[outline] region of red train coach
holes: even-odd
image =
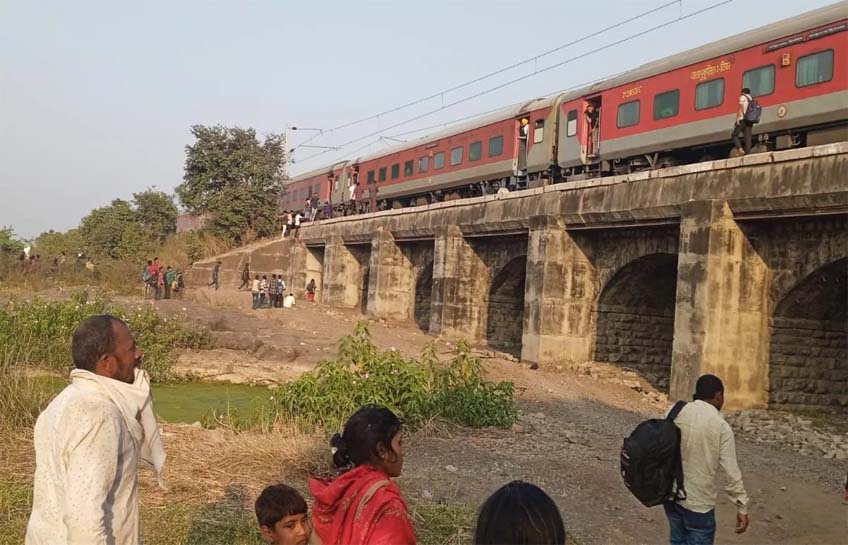
[[[341,185],[342,174],[347,161],[341,161],[329,166],[313,170],[299,175],[291,179],[285,186],[285,191],[280,203],[280,209],[294,211],[303,209],[307,198],[317,194],[321,204],[327,201],[332,201],[331,196],[333,189]]]
[[[560,109],[559,163],[565,178],[597,170],[603,173],[620,173],[647,168],[656,168],[726,156],[742,87],[747,87],[763,108],[761,121],[754,129],[759,151],[846,140],[846,108],[848,98],[848,2],[844,2],[651,63],[590,88],[579,90],[564,97]],[[590,129],[585,110],[592,104],[601,115],[594,131]]]
[[[522,179],[537,178],[544,172],[548,172],[554,159],[552,144],[555,140],[556,97],[546,97],[503,109],[483,117],[450,128],[438,133],[406,143],[351,161],[351,168],[357,171],[359,178],[359,199],[369,203],[372,196],[383,205],[396,206],[421,204],[438,200],[457,198],[495,191],[501,187],[514,186]]]

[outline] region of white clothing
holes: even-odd
[[[134,384],[126,384],[82,370],[74,370],[71,374],[72,383],[57,396],[40,415],[35,426],[34,441],[36,457],[33,504],[25,541],[26,545],[140,545],[137,475],[139,461],[155,466],[162,487],[161,472],[165,459],[158,427],[153,416],[149,382],[145,371],[137,370]]]
[[[737,122],[742,121],[748,108],[750,101],[750,96],[746,94],[742,94],[739,99],[739,104],[741,111],[741,116],[738,110],[737,113]]]
[[[260,282],[257,278],[252,281],[252,292],[255,293],[259,293],[260,289]]]
[[[295,299],[293,295],[288,295],[284,298],[283,307],[286,308],[291,308],[295,306]]]
[[[719,466],[727,476],[726,492],[737,508],[738,513],[747,513],[748,497],[744,488],[736,457],[734,435],[730,426],[714,406],[704,401],[697,400],[685,405],[674,422],[681,430],[681,451],[683,463],[684,487],[688,499],[679,502],[682,507],[698,513],[707,513],[715,508],[717,496],[715,480]]]
[[[299,213],[295,215],[294,220],[294,225],[297,227],[299,227],[301,223],[303,216]]]

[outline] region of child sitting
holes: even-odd
[[[308,510],[306,502],[300,493],[287,485],[277,484],[266,487],[255,501],[255,510],[262,537],[270,545],[319,545],[320,541],[312,538],[313,534],[311,524],[308,517]]]

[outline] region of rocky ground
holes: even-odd
[[[646,509],[628,494],[620,479],[618,455],[622,440],[642,419],[660,414],[668,404],[667,397],[634,372],[599,363],[587,363],[573,368],[533,369],[486,347],[477,347],[490,378],[514,381],[522,417],[510,430],[482,430],[446,429],[412,438],[402,479],[407,491],[424,499],[478,505],[496,488],[512,479],[526,479],[541,485],[558,502],[577,541],[588,544],[667,543],[667,525],[661,509]],[[727,415],[736,432],[739,463],[751,498],[751,529],[741,537],[733,533],[734,515],[732,506],[723,497],[717,509],[719,543],[775,544],[792,543],[846,544],[848,508],[841,503],[841,487],[848,468],[848,426],[840,420],[761,411],[746,411]],[[239,308],[229,305],[213,306],[202,292],[197,298],[207,302],[167,301],[157,303],[162,312],[207,324],[214,331],[216,350],[183,354],[179,369],[208,377],[236,381],[283,382],[334,353],[339,337],[350,332],[361,314],[301,303],[297,310],[251,310],[238,298]],[[369,322],[375,343],[413,354],[433,340],[410,323]],[[452,344],[438,341],[439,352],[449,354]]]

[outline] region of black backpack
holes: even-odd
[[[686,404],[686,401],[678,401],[665,419],[650,419],[638,425],[624,441],[620,456],[621,473],[625,484],[632,494],[647,507],[658,505],[668,501],[686,500],[680,448],[681,434],[680,429],[674,424],[674,420]]]
[[[747,108],[745,113],[744,111],[744,120],[752,124],[756,124],[760,122],[761,118],[762,108],[760,104],[750,95],[746,95],[749,101]]]

